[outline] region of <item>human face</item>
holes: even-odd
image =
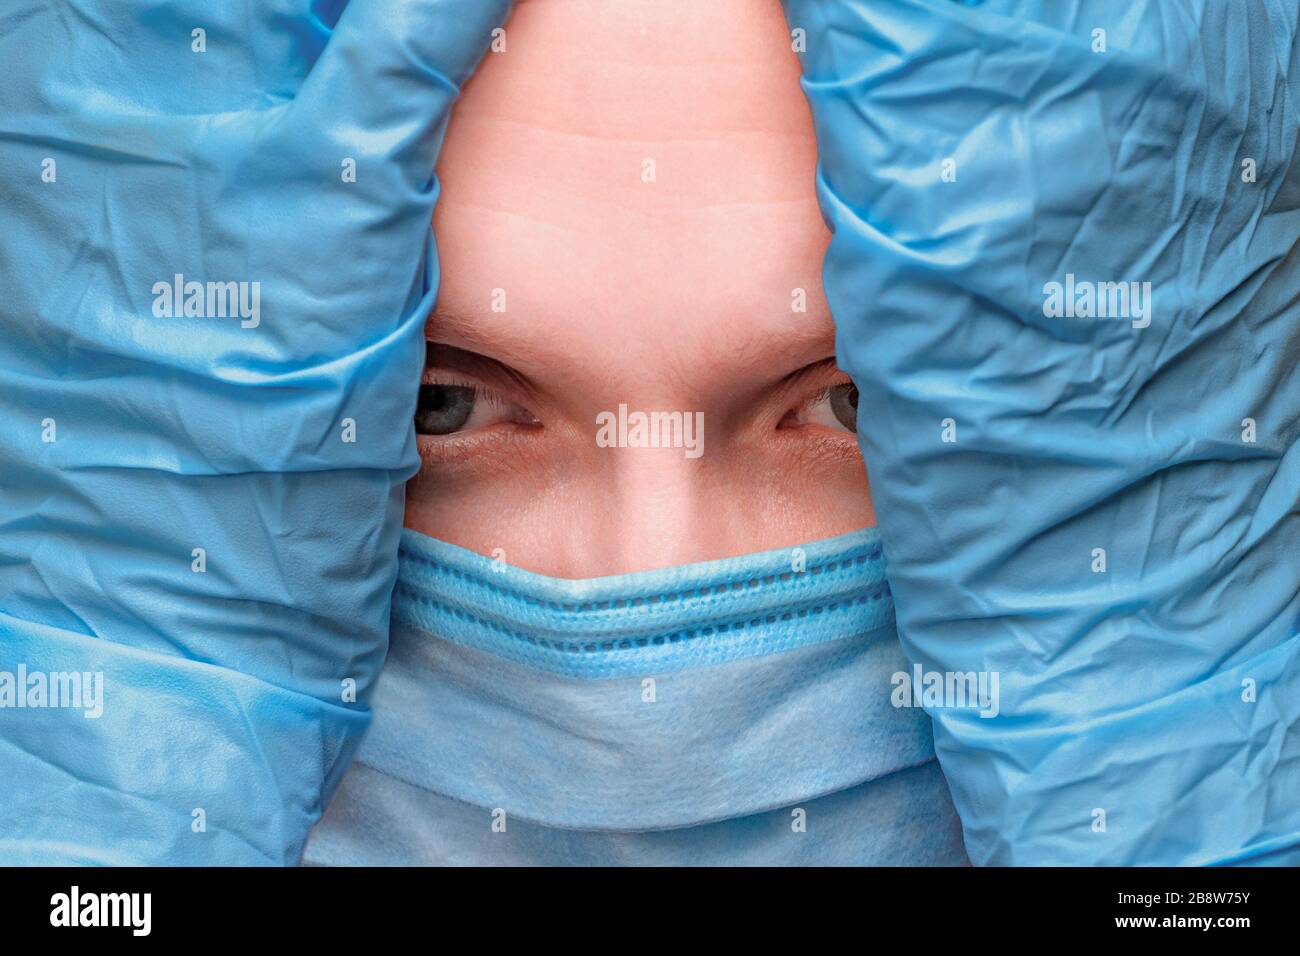
[[[814,194],[815,139],[780,4],[758,0],[522,0],[507,27],[505,52],[489,54],[456,108],[438,168],[443,190],[434,220],[443,273],[438,305],[428,324],[429,355],[417,424],[420,438],[423,469],[407,488],[406,525],[418,531],[553,577],[585,577],[682,564],[797,544],[862,528],[874,522],[862,459],[851,429],[856,392],[833,363],[834,331],[819,278],[828,236]],[[601,447],[597,417],[628,410],[682,412],[703,423],[701,455],[680,447]]]

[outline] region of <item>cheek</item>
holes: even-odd
[[[730,497],[746,510],[741,518],[754,535],[761,535],[764,543],[746,550],[782,547],[844,534],[875,525],[875,516],[864,463],[853,445],[829,434],[822,439],[798,439],[800,445],[775,446],[765,453],[750,453],[728,471],[728,487],[721,489],[719,497]]]
[[[617,522],[609,520],[620,505],[611,501],[608,476],[578,454],[566,467],[553,467],[538,459],[486,462],[479,460],[468,467],[428,468],[406,485],[405,527],[490,557],[500,548],[509,563],[539,573],[563,577],[595,576],[604,573],[600,565],[607,555],[603,542],[618,531]]]
[[[875,523],[862,460],[847,453],[843,442],[828,442],[820,451],[811,441],[798,448],[778,441],[744,447],[721,442],[701,460],[692,461],[610,448],[603,455],[569,442],[546,460],[476,461],[468,468],[431,468],[407,486],[406,526],[488,556],[500,547],[510,563],[540,573],[565,577],[587,577],[695,562],[791,546],[851,532]]]

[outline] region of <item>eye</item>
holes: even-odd
[[[528,410],[479,387],[451,382],[428,382],[420,386],[415,419],[416,434],[438,436],[454,434],[505,423],[528,425],[540,424]]]
[[[846,430],[856,433],[859,397],[858,389],[851,382],[842,385],[836,386],[829,390],[828,403],[835,418]]]
[[[856,386],[849,381],[823,390],[801,405],[787,413],[779,427],[796,427],[819,426],[837,431],[855,433],[859,395]]]

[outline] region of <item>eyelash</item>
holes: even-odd
[[[445,369],[426,369],[421,381],[422,385],[441,385],[473,389],[476,403],[481,403],[492,411],[502,411],[510,408],[523,406],[470,377]],[[845,374],[842,381],[836,381],[824,386],[792,405],[783,415],[782,420],[792,413],[805,414],[811,409],[830,400],[834,389],[852,384],[852,380]],[[440,435],[421,435],[423,439],[446,444],[466,441],[477,429]]]
[[[795,407],[799,409],[805,409],[830,400],[832,389],[839,386],[827,386],[823,388],[813,396],[805,400]]]
[[[786,415],[792,412],[802,414],[807,412],[820,404],[830,402],[834,391],[845,386],[852,386],[854,382],[845,374],[842,380],[833,382],[822,387],[817,391],[794,405]]]
[[[466,376],[461,376],[456,373],[440,370],[433,371],[426,370],[421,382],[422,385],[437,385],[473,389],[476,401],[480,401],[495,409],[505,408],[517,404],[499,393]]]

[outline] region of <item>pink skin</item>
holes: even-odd
[[[427,327],[433,358],[423,381],[475,387],[497,397],[478,404],[462,432],[420,437],[423,471],[408,487],[406,525],[418,531],[542,574],[578,578],[663,567],[796,545],[874,524],[864,467],[854,436],[832,414],[824,392],[849,380],[833,365],[834,333],[819,276],[828,236],[814,196],[815,138],[787,28],[776,0],[523,0],[507,27],[507,52],[489,54],[456,109],[438,168],[444,190],[434,218],[443,272],[439,304]],[[690,460],[681,449],[597,447],[597,415],[624,403],[632,410],[704,412],[703,456]],[[792,311],[792,289],[807,292],[807,312]],[[506,290],[506,311],[493,311],[495,289]],[[642,181],[645,159],[654,159],[656,181]]]

